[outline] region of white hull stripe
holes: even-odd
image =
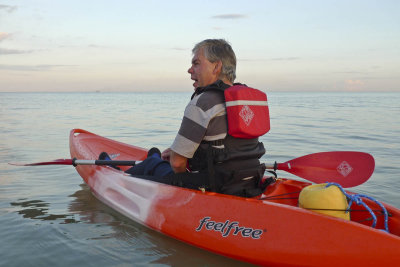
[[[258,106],[268,106],[268,102],[266,101],[262,101],[244,100],[237,100],[235,101],[230,101],[226,102],[226,106],[228,107],[235,106],[243,105]]]

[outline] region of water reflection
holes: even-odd
[[[76,223],[80,222],[75,220],[74,215],[54,214],[48,213],[49,209],[49,204],[41,200],[36,200],[20,199],[16,202],[10,202],[11,206],[24,208],[20,210],[17,213],[23,215],[24,218],[35,219],[47,221],[63,220],[59,223]]]
[[[71,213],[79,214],[81,222],[97,225],[97,229],[93,231],[94,236],[88,237],[92,241],[101,242],[104,250],[103,253],[115,258],[120,262],[124,260],[131,263],[141,261],[144,263],[161,264],[169,266],[186,266],[190,265],[201,266],[210,266],[224,265],[228,264],[232,266],[252,266],[252,265],[223,257],[203,250],[186,244],[147,228],[129,219],[110,208],[95,198],[90,191],[86,184],[81,184],[82,189],[77,191],[70,196],[75,198],[70,202],[69,209]],[[113,244],[108,247],[104,242]],[[119,242],[119,246],[114,245]],[[102,229],[99,231],[99,225]],[[107,226],[106,228],[100,226]]]

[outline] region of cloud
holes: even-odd
[[[176,46],[171,48],[173,50],[180,51],[184,51],[189,50],[187,48],[179,47]]]
[[[348,79],[350,80],[345,80],[345,88],[350,91],[358,91],[362,90],[365,84],[363,81],[359,80],[354,80]]]
[[[363,81],[359,80],[347,80],[344,82],[348,85],[363,85],[364,83]]]
[[[251,59],[239,59],[242,61],[259,62],[270,61],[293,61],[302,59],[299,57],[280,57],[278,58],[271,58],[267,59],[263,58]]]
[[[269,60],[274,61],[291,61],[298,60],[301,58],[297,57],[282,57],[278,58],[272,58]]]
[[[0,70],[22,71],[50,71],[56,68],[65,67],[72,67],[75,65],[51,65],[47,64],[37,65],[6,65],[0,64]]]
[[[9,13],[14,12],[17,8],[17,6],[1,5],[0,3],[0,10],[4,10]]]
[[[246,15],[242,14],[219,14],[221,15],[216,15],[211,17],[211,18],[216,19],[242,19],[247,17]]]
[[[351,75],[355,74],[359,74],[364,75],[369,74],[369,72],[359,71],[342,71],[340,72],[333,72],[336,74],[353,74]],[[351,81],[350,79],[349,81]]]
[[[107,46],[106,46],[94,44],[89,44],[88,46],[89,48],[102,49],[106,49],[111,47]]]
[[[33,51],[31,50],[22,50],[14,49],[0,48],[0,55],[18,54],[23,54],[30,53]]]
[[[13,35],[5,32],[0,32],[0,42],[6,39],[11,37]]]

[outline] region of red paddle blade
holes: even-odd
[[[30,163],[25,164],[23,163],[9,163],[10,165],[21,166],[31,166],[48,165],[73,165],[72,159],[59,159],[55,160],[46,162]]]
[[[324,152],[316,153],[300,157],[283,163],[279,163],[277,169],[286,171],[300,177],[315,183],[335,182],[344,187],[353,187],[361,184],[368,180],[374,171],[375,165],[374,159],[370,154],[362,152],[344,151],[335,151],[333,152]]]

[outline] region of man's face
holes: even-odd
[[[188,71],[191,75],[191,79],[195,81],[193,84],[194,88],[206,86],[213,83],[218,80],[220,69],[218,66],[218,62],[212,63],[205,58],[203,49],[201,47],[194,55],[192,59],[192,64]]]

